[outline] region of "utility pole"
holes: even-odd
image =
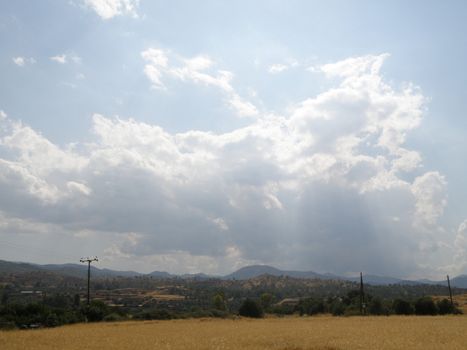
[[[449,275],[447,275],[447,279],[449,292],[451,305],[452,310],[454,310],[454,307],[452,294],[450,282]]]
[[[95,258],[86,257],[88,258],[81,258],[80,261],[82,263],[87,263],[88,265],[87,284],[87,304],[89,307],[90,301],[90,267],[92,262],[95,261],[97,262],[98,260],[97,256],[93,257]]]
[[[361,315],[364,315],[365,313],[365,308],[366,306],[364,302],[364,292],[363,281],[362,272],[360,272],[360,311]]]

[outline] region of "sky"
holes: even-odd
[[[99,256],[98,267],[145,272],[197,273],[226,274],[249,264],[268,264],[279,268],[354,275],[360,272],[406,278],[443,278],[467,273],[467,137],[467,72],[466,1],[234,1],[68,0],[0,1],[0,259],[41,263],[76,262],[83,256]]]

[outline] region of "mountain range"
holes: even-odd
[[[209,279],[240,280],[245,280],[257,277],[262,275],[283,276],[305,279],[342,280],[358,282],[361,277],[345,277],[332,274],[322,274],[311,271],[293,271],[283,270],[267,265],[254,265],[243,267],[236,271],[224,276],[213,276],[201,273],[193,274],[174,275],[163,271],[156,271],[146,274],[133,271],[119,271],[91,266],[91,273],[93,277],[103,278],[144,276],[156,278],[178,278]],[[87,266],[83,265],[67,263],[68,264],[49,264],[43,265],[21,262],[12,262],[0,260],[0,274],[12,274],[41,271],[46,271],[68,276],[84,278],[87,276]],[[406,285],[429,284],[435,284],[446,285],[447,281],[435,281],[426,279],[420,280],[406,280],[393,277],[364,274],[364,283],[372,285],[382,285],[399,284]],[[467,275],[461,275],[451,279],[451,287],[467,288]]]

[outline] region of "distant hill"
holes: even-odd
[[[81,278],[85,278],[87,275],[87,265],[81,264],[73,264],[69,263],[65,264],[49,264],[43,265],[20,262],[11,262],[0,260],[0,273],[22,273],[43,271],[53,272],[62,275]],[[91,274],[95,277],[127,277],[140,276],[140,273],[132,271],[118,271],[107,269],[101,269],[91,266]]]
[[[152,272],[147,274],[147,276],[158,278],[171,278],[175,277],[175,276],[167,272],[161,271],[154,271]]]
[[[0,273],[3,274],[9,274],[24,273],[40,271],[45,271],[38,266],[39,265],[34,265],[29,263],[17,262],[12,262],[1,260],[0,261]]]
[[[322,274],[311,271],[293,271],[281,270],[271,266],[265,265],[254,265],[244,267],[222,278],[229,279],[244,280],[258,277],[262,275],[281,276],[286,276],[295,278],[308,279],[337,280],[356,282],[360,282],[360,277],[347,277],[330,274]],[[373,285],[377,286],[382,284],[382,286],[395,284],[402,285],[418,285],[422,284],[439,285],[446,285],[447,281],[434,281],[426,279],[413,281],[414,280],[406,280],[388,276],[381,276],[368,274],[364,274],[363,279],[365,284]],[[451,279],[451,283],[452,287],[467,288],[467,275],[462,275],[455,278]]]
[[[219,276],[214,276],[208,275],[204,273],[196,273],[192,274],[184,274],[180,276],[182,278],[200,280],[205,280],[215,278],[219,278]]]
[[[67,264],[56,264],[38,265],[43,269],[49,271],[56,272],[61,274],[75,277],[79,277],[83,278],[87,276],[87,271],[88,269],[86,264],[73,264],[69,263]],[[101,269],[91,265],[91,275],[94,277],[130,277],[143,275],[139,273],[134,271],[118,271],[107,269]]]
[[[451,286],[457,287],[460,288],[467,288],[467,275],[461,275],[451,279]]]
[[[316,273],[312,271],[284,271],[271,266],[265,265],[253,265],[244,267],[230,274],[223,277],[225,279],[229,279],[244,280],[254,278],[262,275],[281,276],[287,276],[296,278],[321,279],[331,279],[335,278],[331,275],[325,275]]]
[[[246,280],[265,275],[280,277],[280,276],[304,279],[339,280],[344,281],[359,282],[359,277],[346,277],[329,274],[322,274],[311,271],[293,271],[283,270],[267,265],[253,265],[243,267],[236,271],[225,276],[213,276],[202,273],[190,274],[176,275],[163,271],[154,271],[148,274],[143,274],[133,271],[119,271],[91,266],[91,273],[93,277],[107,278],[120,277],[124,277],[147,276],[155,278],[165,279],[178,277],[178,278],[202,280],[209,279],[238,280]],[[87,265],[83,264],[49,264],[43,265],[21,262],[12,262],[0,260],[0,274],[13,274],[37,272],[53,272],[65,276],[81,278],[86,278],[87,274]],[[393,285],[420,285],[424,284],[445,286],[447,281],[435,281],[424,279],[414,281],[401,279],[387,276],[381,276],[368,274],[363,276],[364,282],[366,284],[378,286]],[[461,275],[451,279],[451,287],[467,288],[467,275]]]

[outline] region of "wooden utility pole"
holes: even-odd
[[[365,313],[364,293],[363,281],[362,272],[360,272],[360,311],[361,315],[364,315]]]
[[[93,258],[86,257],[88,258],[82,258],[81,257],[80,262],[89,264],[88,265],[87,284],[87,304],[89,307],[90,301],[90,267],[92,262],[95,261],[97,262],[98,260],[97,256]]]
[[[449,275],[447,275],[447,279],[449,292],[451,305],[452,310],[454,310],[454,307],[452,293],[451,288]]]

